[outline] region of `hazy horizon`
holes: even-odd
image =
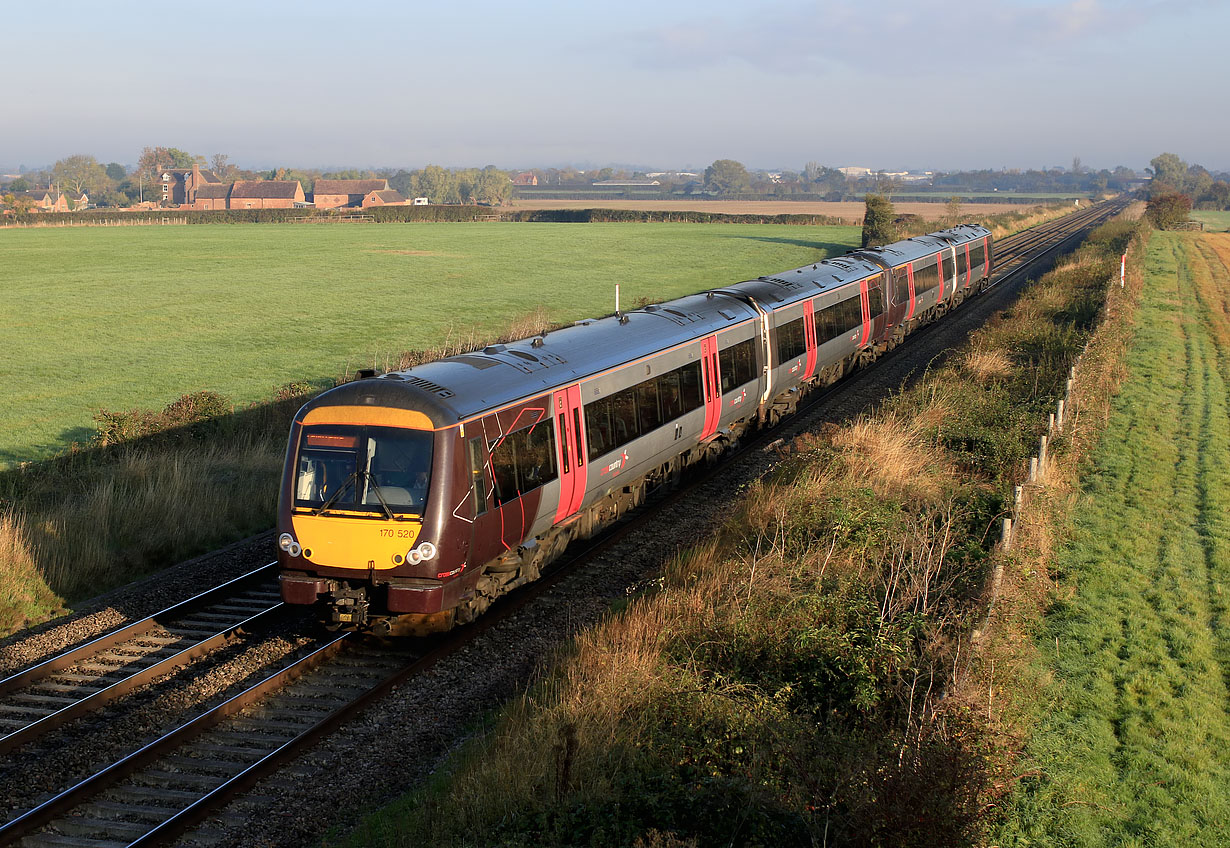
[[[807,161],[888,169],[1066,168],[1078,156],[1087,168],[1142,167],[1164,150],[1214,170],[1230,170],[1230,119],[1221,56],[1230,5],[1209,0],[994,0],[973,6],[948,0],[771,2],[755,8],[729,2],[628,0],[613,12],[554,2],[515,7],[477,0],[421,9],[381,0],[255,4],[221,0],[200,14],[129,0],[107,5],[69,1],[10,9],[0,17],[9,33],[9,66],[32,71],[4,94],[0,168],[37,168],[78,152],[131,166],[145,146],[174,146],[206,157],[222,152],[241,168],[338,168],[450,166],[549,167],[637,163],[655,170],[700,169],[717,158],[737,159],[753,169],[800,170]]]

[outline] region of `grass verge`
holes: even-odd
[[[1090,337],[1120,252],[1134,233],[1134,224],[1118,223],[1100,228],[1083,248],[972,339],[971,345],[867,418],[798,440],[774,476],[753,486],[716,538],[682,551],[666,570],[659,585],[578,638],[524,697],[507,707],[426,786],[366,819],[347,845],[629,845],[636,846],[876,844],[955,845],[976,843],[987,825],[986,802],[1005,791],[1014,738],[1002,724],[993,665],[969,650],[968,635],[983,620],[997,522],[1067,375],[1068,365]]]
[[[1107,322],[1103,349],[1095,352],[1095,372],[1120,391],[1111,399],[1103,387],[1087,379],[1081,405],[1092,417],[1038,504],[1042,544],[1023,551],[1023,567],[1050,567],[1048,589],[1034,599],[1046,612],[1020,668],[1022,721],[1032,729],[1017,771],[1020,786],[1007,800],[993,840],[1000,845],[1222,845],[1230,826],[1230,701],[1226,684],[1230,658],[1226,590],[1230,572],[1230,483],[1226,388],[1230,380],[1230,236],[1152,233],[1147,249],[1134,251],[1131,278],[1116,321]]]

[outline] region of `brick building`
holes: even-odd
[[[162,194],[161,199],[162,205],[187,205],[195,207],[196,195],[201,187],[207,185],[222,185],[221,180],[211,171],[194,164],[191,168],[174,168],[164,169],[161,173]]]
[[[305,202],[305,197],[301,184],[296,180],[242,180],[234,183],[230,192],[228,209],[290,208]]]
[[[210,210],[224,210],[228,208],[228,200],[231,186],[223,183],[211,183],[200,186],[195,192],[191,207],[195,209]]]
[[[316,208],[323,209],[364,206],[364,198],[372,192],[390,191],[387,179],[340,180],[328,179],[318,179],[314,185],[313,197]]]
[[[385,190],[373,190],[364,195],[361,202],[361,207],[366,208],[377,206],[409,205],[407,199],[397,191],[392,189]]]

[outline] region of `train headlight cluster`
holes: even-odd
[[[298,557],[301,552],[301,547],[290,533],[284,533],[279,536],[278,543],[280,548],[288,553],[293,557]]]
[[[423,562],[433,560],[436,556],[438,551],[435,545],[430,542],[423,542],[415,548],[408,551],[405,558],[408,563],[412,565],[417,565]]]

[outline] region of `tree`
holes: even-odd
[[[738,161],[726,159],[714,161],[705,171],[705,185],[707,190],[716,192],[720,194],[732,194],[750,191],[751,179],[744,165]]]
[[[24,192],[30,190],[30,183],[23,177],[18,177],[9,184],[9,189],[14,192]]]
[[[471,194],[475,202],[493,205],[501,205],[509,200],[512,194],[512,183],[508,174],[492,165],[488,165],[479,173],[471,188]]]
[[[1085,173],[1085,169],[1082,164],[1081,160],[1079,156],[1074,156],[1071,169],[1071,174],[1078,175]]]
[[[230,163],[228,154],[215,153],[211,158],[211,167],[216,176],[221,180],[225,182],[230,175],[231,171],[235,169],[234,165]]]
[[[138,162],[137,173],[147,180],[153,180],[163,171],[169,168],[190,168],[195,164],[205,164],[204,157],[191,154],[177,148],[155,147],[145,147]]]
[[[1155,227],[1163,230],[1172,228],[1188,220],[1192,205],[1191,198],[1182,193],[1170,191],[1171,192],[1155,192],[1150,198],[1146,207],[1146,214]]]
[[[868,194],[865,199],[865,213],[862,232],[862,247],[875,247],[895,241],[897,237],[894,221],[895,213],[893,206],[888,197],[882,194]]]
[[[105,165],[105,173],[110,180],[117,183],[124,180],[127,176],[127,172],[123,164],[112,162]]]
[[[960,218],[962,202],[962,198],[954,195],[949,198],[946,204],[946,220],[953,225],[957,224]]]
[[[1151,160],[1151,171],[1153,178],[1153,187],[1150,192],[1157,191],[1161,193],[1178,192],[1184,190],[1188,170],[1188,166],[1178,155],[1171,153],[1163,153]]]
[[[435,204],[460,203],[460,196],[456,178],[451,172],[439,166],[429,165],[424,168],[415,181],[415,196],[429,197],[429,202]]]
[[[69,189],[78,194],[87,191],[93,193],[100,192],[108,188],[110,184],[105,169],[93,156],[77,154],[56,162],[52,169],[52,179],[63,189]]]

